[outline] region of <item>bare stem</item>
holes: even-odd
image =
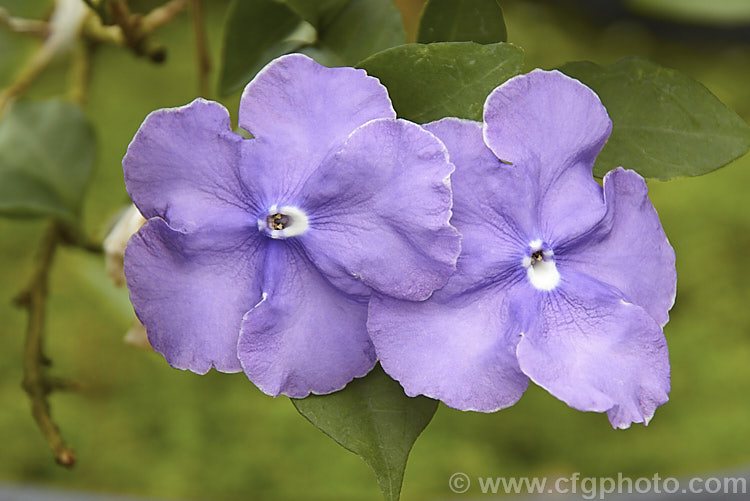
[[[70,84],[68,93],[71,100],[81,106],[85,105],[89,87],[92,69],[91,65],[92,61],[93,43],[89,40],[83,39],[77,41],[72,66],[70,72]]]
[[[45,312],[49,275],[61,234],[58,223],[52,222],[45,233],[39,248],[36,266],[28,285],[16,298],[16,303],[29,311],[24,353],[24,377],[22,386],[30,398],[32,414],[40,429],[47,439],[55,459],[59,464],[68,468],[73,466],[76,460],[74,452],[64,441],[57,426],[52,418],[48,398],[49,393],[54,390],[74,388],[73,383],[57,378],[52,378],[47,375],[47,370],[50,363],[43,352]]]
[[[2,119],[3,114],[7,105],[14,99],[20,96],[27,91],[42,72],[48,64],[52,56],[51,52],[42,48],[36,52],[23,69],[18,78],[14,81],[5,89],[0,92],[0,119]]]
[[[188,0],[172,0],[143,16],[132,13],[126,0],[113,0],[109,3],[113,22],[120,28],[120,36],[113,40],[124,45],[132,50],[136,55],[145,56],[158,63],[165,61],[166,53],[164,47],[154,43],[151,36],[155,29],[167,23],[186,7]],[[103,37],[103,39],[112,38],[109,36]]]
[[[142,28],[147,34],[151,34],[156,29],[170,22],[173,18],[187,7],[187,0],[171,0],[163,5],[154,9],[142,18]]]
[[[22,386],[30,398],[32,416],[48,442],[56,462],[68,469],[75,464],[76,457],[72,448],[66,444],[52,416],[48,396],[54,391],[74,390],[79,388],[73,381],[47,375],[50,361],[44,354],[45,316],[49,276],[58,245],[71,245],[93,252],[101,252],[101,246],[91,243],[53,220],[49,226],[42,239],[33,273],[27,286],[16,298],[16,303],[28,311],[28,319],[24,351],[24,374]],[[90,80],[92,43],[89,39],[78,40],[71,73],[70,97],[81,106],[85,102]],[[42,48],[35,55],[22,73],[21,77],[0,95],[0,112],[7,103],[27,90],[51,60],[52,51]]]
[[[0,7],[0,24],[7,26],[11,31],[19,33],[26,33],[40,37],[46,37],[49,32],[48,22],[31,19],[20,18],[11,16],[7,9]]]
[[[201,5],[201,0],[192,0],[192,12],[194,32],[195,36],[198,73],[199,92],[205,98],[209,98],[209,76],[211,69],[211,62],[209,54],[203,21]]]

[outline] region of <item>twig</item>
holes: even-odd
[[[90,81],[92,67],[91,66],[93,47],[93,42],[87,39],[77,41],[73,60],[70,72],[70,84],[68,93],[71,100],[81,106],[85,104],[87,97]]]
[[[172,0],[153,10],[145,16],[131,12],[126,0],[113,0],[109,3],[112,20],[119,28],[119,33],[113,41],[111,34],[106,30],[102,30],[102,36],[99,40],[107,40],[122,44],[130,48],[136,55],[145,56],[155,62],[160,63],[166,59],[166,51],[164,47],[154,43],[151,36],[155,29],[167,23],[187,6],[186,0]],[[96,38],[96,33],[92,34]]]
[[[50,22],[46,24],[50,31],[49,35],[41,46],[36,51],[23,68],[18,78],[0,93],[0,120],[7,106],[11,101],[25,93],[42,73],[53,58],[60,52],[65,50],[73,37],[77,36],[78,32],[86,14],[85,8],[78,8],[77,4],[59,3],[55,6]]]
[[[153,42],[152,35],[154,30],[170,21],[187,6],[187,0],[172,0],[143,16],[131,13],[126,0],[112,0],[109,5],[113,20],[117,26],[103,26],[98,16],[90,15],[86,19],[84,32],[89,42],[102,41],[127,46],[138,55],[146,56],[155,62],[163,62],[166,57],[166,48]],[[40,75],[55,55],[55,48],[44,44],[34,55],[23,69],[19,77],[0,93],[0,120],[8,103],[27,91]],[[18,20],[9,16],[5,9],[0,8],[0,20],[12,27],[18,24]],[[74,100],[80,100],[83,96],[73,94]],[[47,29],[48,23],[43,23]]]
[[[145,33],[150,34],[154,32],[158,28],[170,22],[173,18],[187,7],[187,0],[171,0],[165,4],[154,9],[142,18],[142,28]]]
[[[23,69],[19,77],[6,88],[0,92],[0,119],[2,119],[6,106],[14,99],[22,95],[34,82],[39,76],[48,64],[52,57],[51,51],[40,49],[34,55]]]
[[[43,38],[49,34],[49,26],[47,22],[38,20],[20,18],[11,16],[7,10],[7,9],[0,7],[0,23],[5,25],[12,31],[19,33],[26,33]]]
[[[201,0],[192,0],[192,11],[193,23],[196,46],[196,51],[198,71],[198,81],[200,94],[205,98],[209,98],[209,74],[211,70],[211,62],[207,45],[201,7]]]
[[[49,275],[61,234],[58,223],[52,222],[45,233],[40,246],[36,265],[29,284],[16,298],[16,304],[27,309],[29,314],[24,353],[24,377],[22,386],[31,400],[32,414],[40,429],[47,439],[56,461],[61,465],[69,468],[74,465],[76,458],[74,452],[64,441],[57,426],[52,418],[48,398],[49,393],[54,390],[74,388],[74,384],[65,380],[48,377],[47,372],[50,361],[44,356],[43,347],[45,316],[45,306],[47,294]]]
[[[70,99],[77,104],[82,107],[86,104],[90,84],[92,67],[92,60],[95,44],[92,40],[86,38],[77,41],[72,64],[70,70],[70,83],[68,93]],[[82,231],[74,228],[60,226],[59,244],[77,248],[93,254],[104,254],[102,244],[91,241]]]
[[[76,457],[72,448],[65,443],[58,427],[52,417],[48,397],[51,392],[74,390],[78,388],[77,384],[68,380],[50,376],[46,373],[51,362],[43,353],[46,303],[49,276],[58,245],[72,245],[91,252],[102,252],[101,246],[94,244],[57,222],[52,221],[45,233],[39,248],[37,262],[28,285],[16,298],[16,304],[26,309],[28,313],[28,320],[24,352],[24,375],[22,386],[30,398],[32,415],[48,442],[56,462],[68,469],[75,464]],[[79,39],[71,72],[70,97],[79,104],[84,104],[90,82],[92,41]],[[38,76],[51,59],[53,52],[49,50],[39,50],[20,79],[3,92],[0,106],[24,92]]]

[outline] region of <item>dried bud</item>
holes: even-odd
[[[125,209],[104,241],[103,245],[106,256],[106,267],[107,273],[118,286],[124,285],[125,279],[123,265],[123,260],[125,248],[130,237],[139,230],[146,221],[135,206],[131,204],[130,208]]]

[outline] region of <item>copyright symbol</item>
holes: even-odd
[[[470,479],[468,475],[464,473],[460,472],[455,472],[449,479],[449,487],[452,492],[457,494],[461,494],[467,492],[470,486]]]

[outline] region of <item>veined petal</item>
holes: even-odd
[[[249,206],[253,203],[252,194],[247,193],[240,180],[240,152],[242,137],[232,132],[228,111],[220,104],[202,99],[197,99],[190,104],[177,108],[157,110],[148,115],[133,139],[123,160],[123,166],[126,186],[132,199],[145,218],[162,217],[173,229],[190,231],[201,226],[242,226]]]
[[[527,319],[528,326],[517,348],[518,360],[522,371],[536,383],[572,407],[584,411],[606,412],[613,426],[617,428],[628,428],[632,422],[648,424],[657,407],[667,402],[670,389],[670,368],[666,341],[660,327],[644,309],[623,299],[616,290],[573,270],[566,270],[558,287],[550,293],[535,292],[539,307],[538,317]]]
[[[518,267],[531,240],[536,237],[537,229],[535,208],[537,201],[533,183],[525,172],[514,166],[503,164],[483,142],[481,123],[453,118],[446,118],[423,126],[444,143],[456,168],[450,179],[453,192],[453,215],[450,221],[461,233],[461,253],[458,260],[457,273],[451,277],[445,289],[454,294],[493,283],[499,280],[507,281],[513,278],[508,276],[509,270]]]
[[[568,245],[560,255],[562,265],[578,270],[600,281],[617,287],[624,295],[627,300],[644,308],[662,326],[666,324],[669,318],[668,312],[674,303],[676,288],[675,254],[665,234],[656,211],[648,197],[648,188],[643,178],[634,171],[618,168],[608,173],[604,179],[604,194],[607,211],[606,216],[589,232]]]
[[[374,294],[370,302],[368,328],[383,368],[390,376],[399,381],[409,396],[425,395],[437,399],[456,409],[491,412],[510,406],[519,400],[528,385],[528,379],[520,370],[515,353],[516,345],[520,339],[521,326],[515,322],[508,291],[499,287],[458,296],[446,296],[441,289],[425,302],[402,301]]]
[[[375,78],[367,76],[365,70],[350,68],[328,68],[301,54],[291,54],[276,59],[267,65],[245,88],[240,102],[239,125],[272,147],[281,157],[271,171],[282,193],[288,193],[310,175],[328,155],[340,147],[354,129],[371,120],[379,118],[396,118],[385,87]]]
[[[265,393],[274,396],[281,394],[300,399],[311,393],[324,394],[340,390],[352,379],[366,375],[377,361],[366,330],[367,302],[352,297],[333,287],[309,261],[298,247],[289,242],[269,241],[263,282],[263,300],[247,313],[243,319],[238,349],[242,366],[249,379]]]
[[[308,180],[301,192],[301,205],[310,216],[310,230],[299,238],[311,259],[321,271],[337,280],[356,279],[384,294],[400,298],[415,300],[425,300],[434,290],[443,286],[454,271],[460,248],[458,232],[449,223],[451,212],[451,193],[449,177],[455,166],[449,162],[444,145],[430,133],[410,122],[392,119],[370,121],[352,133],[345,145],[326,162]]]
[[[595,93],[583,84],[557,71],[534,70],[530,73],[512,78],[493,91],[486,101],[484,111],[484,140],[498,158],[511,164],[525,173],[536,185],[535,192],[539,198],[534,206],[542,233],[541,237],[553,245],[586,231],[600,219],[604,212],[601,189],[591,176],[594,161],[610,134],[612,125],[604,107]]]
[[[547,185],[561,174],[561,170],[571,163],[579,163],[590,168],[611,132],[612,125],[605,109],[597,95],[589,88],[580,82],[557,71],[534,70],[528,74],[516,76],[502,84],[489,95],[484,106],[485,136],[486,143],[500,159],[515,163],[538,159],[544,167],[544,171],[539,173],[543,185]]]
[[[261,294],[258,271],[262,256],[262,243],[258,234],[245,231],[206,231],[188,234],[172,230],[163,219],[152,218],[130,240],[125,253],[125,274],[135,312],[147,330],[150,343],[174,367],[204,374],[212,367],[223,372],[237,372],[241,369],[237,354],[237,342],[243,315],[260,301]]]

